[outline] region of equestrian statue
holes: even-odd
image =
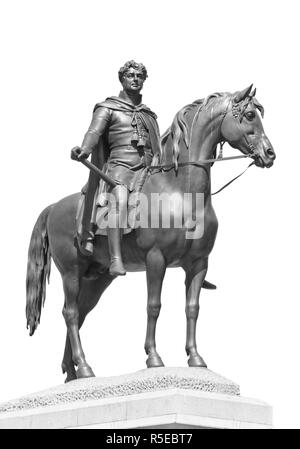
[[[147,302],[147,325],[145,345],[147,368],[165,366],[156,348],[156,325],[161,306],[161,291],[166,269],[170,267],[181,267],[185,271],[187,332],[185,349],[188,357],[188,365],[192,367],[207,367],[198,351],[196,341],[196,327],[199,310],[199,297],[201,288],[215,288],[206,279],[208,258],[213,248],[219,224],[212,205],[211,170],[214,162],[243,157],[252,159],[251,165],[270,168],[275,160],[275,152],[264,131],[260,116],[264,116],[264,107],[257,101],[252,85],[234,93],[215,93],[183,107],[176,115],[170,128],[160,137],[155,113],[142,103],[141,90],[148,73],[145,66],[130,60],[118,71],[122,89],[118,97],[110,97],[95,106],[91,124],[80,147],[72,148],[71,158],[90,167],[89,181],[81,192],[69,196],[45,208],[41,213],[33,229],[28,252],[26,317],[31,336],[39,324],[46,293],[46,282],[49,277],[52,258],[62,277],[65,298],[63,311],[67,332],[62,368],[67,381],[95,375],[87,362],[83,350],[79,332],[87,315],[95,306],[106,289],[116,277],[129,272],[146,271],[148,297]],[[216,154],[218,145],[226,143],[239,151],[241,155],[226,158]],[[192,202],[191,207],[185,207],[189,197],[201,199]],[[163,206],[156,198],[163,198]],[[166,210],[169,219],[166,226]]]

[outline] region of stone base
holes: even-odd
[[[205,368],[151,368],[132,374],[108,378],[97,378],[81,379],[9,402],[0,405],[0,428],[100,428],[111,429],[134,428],[167,428],[171,429],[190,428],[272,428],[272,408],[261,401],[240,397],[238,385],[227,379]]]

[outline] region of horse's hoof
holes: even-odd
[[[67,374],[67,376],[64,382],[64,383],[68,383],[69,382],[77,379],[76,374],[77,373],[73,374],[73,373],[71,374]]]
[[[77,379],[82,378],[95,377],[95,375],[92,370],[90,366],[88,364],[84,364],[77,369],[76,373]]]
[[[206,364],[200,355],[195,355],[197,356],[190,356],[189,360],[188,358],[188,363],[189,367],[200,367],[207,368],[207,366]]]
[[[64,363],[62,363],[62,370],[63,374],[67,373],[67,376],[64,382],[67,383],[70,381],[75,380],[77,379],[76,374],[76,372],[73,364],[71,365],[67,365]]]
[[[147,368],[162,367],[164,367],[164,365],[160,357],[161,356],[155,355],[151,355],[153,356],[149,356],[146,362]]]

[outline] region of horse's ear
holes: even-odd
[[[250,98],[254,98],[256,94],[256,88],[254,88],[254,89],[249,95]]]
[[[252,83],[250,86],[239,92],[235,95],[234,99],[233,99],[235,103],[239,103],[240,102],[248,96],[250,96],[249,95],[252,89],[253,85]]]

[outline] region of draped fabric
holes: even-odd
[[[113,96],[107,98],[104,102],[96,104],[93,113],[100,107],[105,107],[115,111],[128,112],[132,112],[132,127],[133,125],[132,143],[137,145],[137,147],[143,147],[145,143],[143,132],[143,126],[148,131],[153,154],[161,154],[160,138],[158,126],[156,121],[157,117],[155,113],[149,109],[146,105],[142,104],[136,106],[118,97]]]

